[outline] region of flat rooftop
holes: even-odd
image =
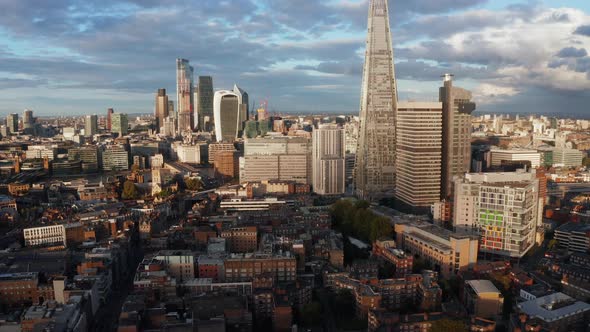
[[[518,304],[520,310],[531,317],[540,319],[546,322],[552,322],[567,318],[567,317],[584,312],[590,311],[590,304],[581,301],[577,301],[569,296],[562,293],[556,293],[541,297],[536,299]]]

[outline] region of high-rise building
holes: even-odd
[[[88,137],[92,137],[98,133],[98,116],[96,115],[87,115],[85,118],[85,136]]]
[[[18,133],[19,129],[19,123],[18,114],[16,113],[11,113],[13,114],[9,114],[6,119],[6,124],[9,132],[15,134],[13,133]]]
[[[522,171],[517,172],[497,173],[471,173],[455,180],[454,211],[453,226],[457,232],[476,234],[481,237],[480,246],[480,252],[508,258],[522,258],[535,243],[538,220],[537,216],[539,200],[539,181],[535,172],[530,173]]]
[[[156,131],[161,133],[161,128],[164,124],[164,120],[169,114],[169,104],[168,97],[166,94],[166,89],[159,89],[156,95],[155,104]]]
[[[233,92],[224,90],[216,91],[214,97],[214,115],[215,133],[217,142],[225,141],[232,142],[236,139],[241,131],[240,118],[240,109],[239,96]]]
[[[113,113],[111,117],[112,121],[112,130],[110,130],[114,133],[118,133],[119,137],[122,136],[127,135],[128,131],[128,118],[127,114],[119,113]]]
[[[198,89],[197,97],[198,95],[197,106],[198,124],[197,126],[199,130],[204,131],[211,131],[214,119],[214,98],[213,81],[211,76],[199,76],[198,86],[197,91]]]
[[[105,149],[101,154],[101,165],[103,170],[108,171],[112,171],[129,170],[129,153],[124,147],[116,145],[118,146],[110,146]]]
[[[477,106],[471,101],[472,93],[464,89],[453,86],[452,75],[446,74],[444,77],[444,86],[439,89],[439,101],[443,103],[443,132],[442,169],[441,198],[446,199],[453,197],[452,185],[454,176],[461,176],[470,171],[471,157],[471,114]]]
[[[112,129],[112,114],[114,113],[114,109],[112,108],[108,108],[107,111],[107,117],[106,130],[110,132]]]
[[[390,30],[388,6],[387,0],[371,0],[369,4],[368,25],[360,107],[360,129],[355,169],[355,188],[358,196],[365,198],[375,197],[384,192],[393,190],[395,185],[395,132],[397,105],[397,97],[392,44]]]
[[[345,191],[345,137],[344,130],[336,125],[321,125],[313,131],[312,148],[313,163],[312,170],[312,183],[314,192],[321,195],[328,195],[343,194]]]
[[[240,109],[240,122],[243,129],[243,127],[244,123],[248,120],[249,116],[249,97],[248,93],[239,87],[235,84],[234,83],[233,92],[238,95],[239,99]]]
[[[194,112],[194,102],[193,67],[189,65],[189,60],[183,59],[176,59],[177,73],[177,110],[178,132],[180,135],[184,132],[193,132]]]
[[[396,136],[396,154],[397,158],[396,165],[397,174],[396,179],[396,198],[407,207],[417,212],[428,211],[431,205],[440,200],[442,146],[442,104],[434,102],[400,102],[398,106]]]
[[[28,109],[25,109],[23,113],[23,130],[28,134],[32,134],[34,131],[34,127],[35,119],[33,116],[33,111]]]

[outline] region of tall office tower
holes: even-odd
[[[112,108],[108,108],[107,111],[107,117],[106,130],[110,132],[112,129],[112,114],[114,113],[114,109]]]
[[[374,198],[387,191],[393,190],[395,186],[395,126],[397,107],[397,97],[392,45],[390,31],[388,7],[388,0],[371,0],[369,6],[368,25],[360,107],[360,129],[356,159],[355,172],[355,188],[358,196],[364,198]]]
[[[471,100],[472,97],[471,92],[461,88],[453,87],[452,75],[446,74],[444,77],[444,86],[439,89],[439,101],[443,103],[443,140],[441,198],[446,199],[452,198],[453,194],[452,190],[453,180],[454,176],[461,176],[470,171],[471,155],[471,113],[475,110],[476,106]]]
[[[213,130],[214,106],[214,100],[213,81],[211,76],[199,76],[198,87],[197,116],[198,114],[198,129],[202,131],[209,131]]]
[[[248,120],[249,116],[249,96],[247,92],[243,90],[235,84],[234,83],[233,92],[238,95],[239,99],[240,109],[240,122],[243,128],[244,123]]]
[[[193,128],[194,105],[194,101],[193,71],[193,67],[189,65],[189,61],[185,59],[176,59],[177,73],[177,110],[178,134],[182,134],[184,132],[192,132]]]
[[[169,102],[168,97],[166,94],[166,89],[158,89],[155,102],[155,109],[156,127],[156,131],[159,132],[164,123],[164,119],[169,116]]]
[[[35,120],[33,116],[33,111],[28,109],[25,109],[23,113],[23,129],[26,133],[31,134],[34,130],[34,124]]]
[[[126,135],[127,135],[128,131],[128,118],[127,114],[117,113],[113,113],[112,116],[112,130],[110,130],[114,133],[118,133],[119,137]]]
[[[98,116],[96,115],[87,115],[85,118],[85,137],[92,137],[98,133]]]
[[[17,133],[19,130],[19,123],[18,114],[16,113],[11,113],[13,114],[9,114],[6,119],[6,124],[9,132],[12,133]]]
[[[454,211],[453,226],[457,232],[472,233],[477,234],[481,237],[480,244],[480,252],[510,258],[521,258],[534,246],[538,220],[537,218],[539,199],[539,181],[535,172],[529,173],[521,170],[517,172],[499,173],[470,173],[455,179]]]
[[[312,183],[314,192],[321,195],[330,195],[343,194],[345,191],[345,135],[344,130],[336,125],[329,124],[327,125],[320,125],[318,129],[313,130],[312,143]]]
[[[399,102],[397,113],[396,144],[396,154],[397,158],[396,165],[396,198],[408,208],[415,212],[428,212],[432,204],[440,200],[442,149],[442,104],[438,102]]]
[[[240,116],[240,109],[239,96],[233,92],[224,90],[216,91],[214,97],[214,115],[215,133],[217,142],[225,141],[232,142],[236,139],[241,131]]]

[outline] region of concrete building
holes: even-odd
[[[8,114],[6,118],[6,125],[10,134],[15,134],[19,132],[19,117],[17,113],[11,113],[13,114]]]
[[[225,279],[226,282],[250,281],[255,277],[267,273],[273,277],[278,282],[293,282],[296,278],[296,258],[288,253],[284,255],[263,255],[251,254],[233,255],[224,261]]]
[[[469,280],[465,282],[464,288],[463,299],[465,306],[470,314],[478,317],[487,318],[497,318],[501,316],[503,311],[503,305],[504,299],[500,292],[490,280]]]
[[[193,67],[189,65],[189,60],[183,59],[176,59],[176,73],[177,101],[177,124],[178,134],[181,134],[185,132],[192,132],[194,127],[194,89],[193,76],[194,72]]]
[[[428,211],[431,205],[440,200],[441,180],[442,145],[442,103],[426,102],[399,102],[398,107],[396,127],[396,171],[397,169],[395,196],[406,207],[414,211]]]
[[[244,144],[245,152],[244,157],[240,159],[240,182],[270,181],[274,180],[287,181],[293,181],[304,184],[311,184],[312,170],[311,143],[308,138],[281,136],[283,137],[261,138],[247,139]]]
[[[258,243],[257,230],[257,226],[246,226],[244,227],[233,227],[222,231],[220,235],[221,237],[226,239],[226,243],[228,243],[229,248],[230,252],[235,253],[245,253],[252,252],[256,251]]]
[[[312,140],[313,144],[312,151],[313,160],[312,173],[312,184],[314,192],[321,195],[336,195],[345,193],[345,137],[343,129],[335,125],[320,125],[319,128],[314,130]]]
[[[454,177],[462,175],[470,170],[471,156],[471,115],[476,107],[475,103],[471,102],[472,94],[467,90],[453,86],[452,75],[448,74],[444,78],[443,86],[439,90],[439,101],[443,102],[442,120],[443,124],[442,131],[442,148],[441,199],[447,199],[453,196],[452,187]]]
[[[404,221],[395,224],[396,244],[401,248],[415,255],[418,255],[432,264],[441,274],[445,278],[451,277],[460,271],[464,271],[471,267],[477,262],[478,250],[478,236],[466,235],[454,233],[443,228],[426,222]]]
[[[214,93],[212,77],[210,76],[199,76],[198,81],[197,96],[198,98],[196,102],[196,112],[198,116],[198,125],[197,123],[198,130],[208,132],[213,130],[214,112],[213,102],[214,98]]]
[[[112,171],[129,170],[129,152],[124,148],[120,146],[107,146],[101,154],[101,166],[103,170]]]
[[[394,66],[394,57],[390,30],[388,4],[388,0],[373,0],[369,2],[368,25],[365,58],[363,71],[362,88],[360,108],[360,126],[356,156],[355,173],[355,189],[359,197],[375,197],[384,192],[393,190],[395,185],[396,136],[397,96]]]
[[[463,178],[456,178],[455,185],[454,214],[453,225],[456,231],[463,233],[476,234],[481,235],[480,252],[483,253],[503,256],[507,258],[522,258],[535,243],[535,238],[538,220],[538,200],[539,182],[535,173],[520,171],[509,173],[492,173],[466,174]]]
[[[23,229],[24,240],[27,247],[36,246],[61,246],[66,247],[66,231],[64,225],[53,225],[49,226],[37,227],[31,228],[27,228]]]
[[[193,145],[181,144],[172,147],[175,148],[178,161],[186,163],[193,163],[198,164],[205,163],[208,159],[207,155],[208,151],[208,147],[206,143],[198,143]]]
[[[195,268],[195,258],[192,252],[187,250],[165,250],[159,252],[154,256],[154,260],[163,262],[169,274],[180,281],[185,281],[194,279],[196,277]]]
[[[124,136],[128,134],[128,118],[127,114],[117,113],[113,113],[111,116],[111,131],[112,133],[116,133],[120,136],[118,137]]]
[[[516,317],[513,321],[522,322],[524,320],[530,326],[536,326],[543,329],[541,331],[554,331],[558,332],[573,331],[582,331],[587,328],[590,315],[590,304],[576,300],[562,293],[555,293],[517,304],[519,313],[526,315],[525,317]],[[515,323],[519,325],[512,327],[519,327],[520,323]]]
[[[81,161],[82,172],[89,173],[98,171],[99,160],[98,155],[98,150],[96,146],[92,145],[85,146],[81,146],[77,148],[70,148],[68,151],[68,160],[77,160]]]
[[[85,137],[92,137],[98,133],[98,116],[96,115],[87,115],[85,118],[85,127],[84,131]]]
[[[56,159],[57,155],[57,149],[55,146],[45,145],[29,145],[25,153],[27,159],[43,159],[47,158],[50,161]]]
[[[155,107],[156,129],[157,132],[161,132],[161,128],[164,124],[164,119],[169,116],[169,108],[168,101],[169,103],[168,97],[166,94],[166,89],[158,89],[155,100]]]
[[[222,90],[220,91],[216,91],[214,97],[214,112],[215,134],[217,142],[233,142],[240,136],[242,129],[242,123],[240,113],[241,109],[240,98],[237,94],[231,91]]]
[[[239,155],[238,151],[220,151],[216,153],[216,160],[214,164],[214,168],[216,175],[222,178],[227,178],[229,179],[238,178],[239,174]]]
[[[33,115],[33,111],[28,109],[25,109],[23,113],[23,129],[26,134],[34,134],[35,132],[35,119]]]
[[[553,167],[564,167],[568,168],[573,167],[578,167],[582,166],[584,156],[584,152],[574,149],[568,149],[562,148],[564,149],[557,149],[553,150]]]
[[[114,113],[114,109],[112,108],[108,108],[107,111],[106,128],[107,131],[111,132],[112,128],[112,114]]]
[[[239,99],[240,109],[240,122],[243,129],[243,125],[249,118],[249,97],[248,93],[235,84],[234,83],[233,92],[238,95]]]
[[[541,153],[535,150],[519,149],[504,150],[500,149],[491,149],[491,166],[496,167],[518,162],[530,164],[530,167],[536,168],[541,165]]]
[[[569,222],[562,225],[555,230],[555,238],[558,242],[559,247],[566,249],[570,252],[578,252],[585,253],[590,250],[590,224]]]

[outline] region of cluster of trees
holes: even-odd
[[[140,196],[139,192],[136,187],[134,182],[128,180],[124,182],[121,198],[125,200],[132,199],[136,199]]]
[[[331,212],[333,227],[346,234],[367,242],[372,243],[376,240],[383,237],[391,237],[393,233],[393,229],[387,218],[377,215],[369,209],[370,204],[366,201],[358,201],[354,202],[349,200],[341,200],[332,205]]]
[[[590,157],[584,157],[583,160],[583,166],[588,167],[590,167]]]

